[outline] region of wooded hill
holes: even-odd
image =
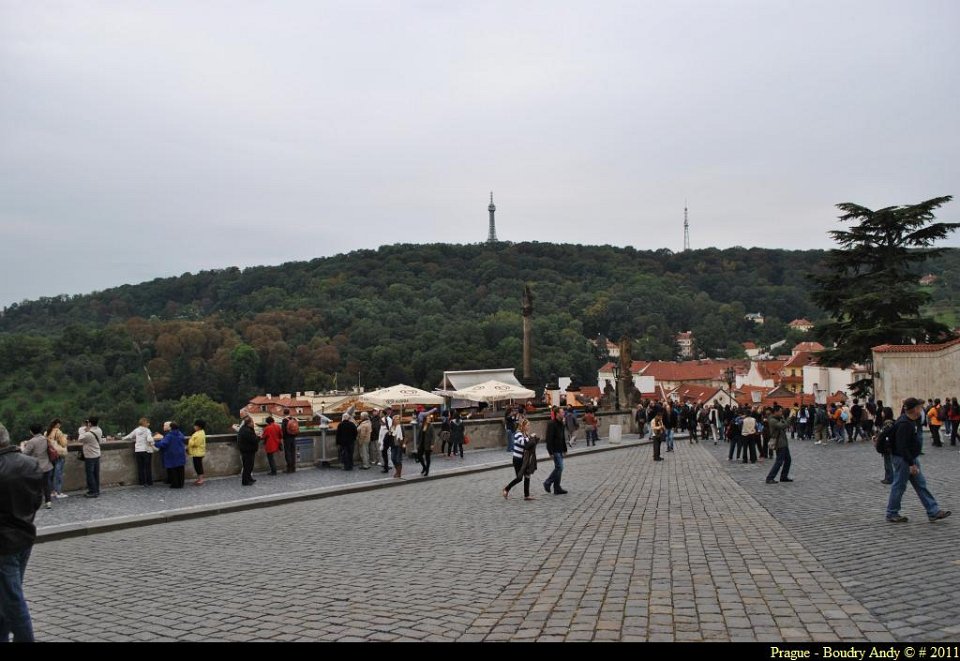
[[[171,415],[175,401],[200,392],[236,411],[255,393],[353,387],[359,381],[367,388],[403,382],[430,389],[438,385],[443,369],[520,367],[522,343],[520,297],[525,283],[534,293],[534,371],[543,383],[552,372],[593,382],[600,359],[589,338],[635,336],[634,358],[671,359],[676,332],[692,330],[703,356],[741,356],[740,343],[749,339],[763,345],[788,336],[786,324],[794,318],[818,319],[821,313],[810,301],[807,274],[819,264],[824,252],[745,249],[646,252],[628,248],[530,243],[491,245],[395,245],[273,267],[231,268],[155,280],[82,296],[52,297],[10,306],[0,315],[0,420],[21,436],[30,420],[64,417],[69,429],[85,415],[98,412],[110,428],[130,429],[142,413],[152,410],[155,418]],[[960,251],[952,249],[923,269],[941,277],[930,287],[937,315],[954,324],[960,302]],[[746,312],[763,312],[767,321],[762,327],[744,319]]]

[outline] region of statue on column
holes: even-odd
[[[625,337],[621,337],[619,341],[620,382],[617,385],[616,392],[620,406],[629,405],[627,398],[633,385],[633,381],[631,372],[632,364],[632,339]]]
[[[525,317],[531,317],[533,313],[533,305],[534,299],[529,285],[525,285],[522,297],[522,315]]]

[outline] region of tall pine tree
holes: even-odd
[[[817,287],[811,297],[832,319],[816,328],[818,337],[829,348],[818,356],[822,365],[845,366],[864,362],[871,357],[871,347],[883,344],[906,344],[938,341],[950,337],[950,329],[932,319],[921,316],[921,307],[930,301],[930,295],[919,286],[920,266],[928,259],[941,253],[942,249],[930,247],[960,227],[960,223],[935,222],[935,211],[951,200],[953,196],[944,196],[907,206],[893,206],[874,211],[852,203],[839,204],[841,222],[854,224],[849,230],[836,230],[829,233],[841,247],[830,251],[821,266],[810,277]],[[863,395],[872,388],[872,377],[851,384],[856,393]]]

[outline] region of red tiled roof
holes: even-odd
[[[936,344],[895,345],[893,344],[886,344],[873,347],[873,351],[879,353],[914,353],[933,352],[940,351],[960,343],[960,337],[959,337],[944,343]]]
[[[580,386],[580,392],[585,398],[590,399],[598,399],[602,396],[602,392],[600,388],[596,386]]]
[[[639,374],[649,363],[646,361],[632,361],[631,366],[631,374]],[[608,362],[599,368],[599,372],[612,372],[615,364],[612,362]]]
[[[743,342],[742,345],[746,350],[752,350],[757,348],[756,344],[750,341],[746,341],[748,342]]]
[[[803,342],[796,345],[793,349],[793,353],[802,352],[809,352],[813,353],[822,351],[826,348],[820,343],[811,341]]]
[[[801,351],[794,354],[783,366],[784,369],[802,367],[816,362],[816,359],[810,351]]]
[[[787,361],[784,360],[765,360],[761,361],[754,361],[753,364],[756,365],[758,372],[763,379],[771,379],[777,382],[781,376],[781,371]]]
[[[683,381],[706,380],[721,381],[724,377],[724,371],[729,367],[733,367],[737,374],[745,374],[749,368],[749,361],[741,360],[726,361],[722,360],[712,361],[706,360],[702,361],[693,361],[675,362],[657,361],[649,363],[641,373],[645,376],[653,376],[658,381]]]
[[[787,324],[791,327],[811,327],[815,324],[804,318],[796,319]]]
[[[705,402],[715,396],[719,391],[717,387],[695,385],[691,384],[685,384],[674,390],[672,394],[676,395],[681,402],[689,400],[695,402]]]

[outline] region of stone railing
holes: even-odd
[[[137,470],[132,441],[104,441],[101,446],[101,486],[137,485]],[[238,475],[242,467],[235,434],[219,435],[207,435],[204,471],[207,477]],[[339,462],[333,431],[303,431],[297,438],[298,466],[312,466],[320,461]],[[465,432],[470,441],[465,450],[505,447],[507,439],[501,417],[487,419],[465,420]],[[85,489],[84,463],[77,458],[78,444],[71,444],[64,468],[64,491]],[[610,424],[621,424],[625,433],[634,431],[631,412],[599,412],[599,436],[607,437]],[[549,416],[544,414],[530,416],[532,432],[544,437]],[[153,471],[155,481],[164,474],[159,452],[153,454]],[[256,454],[255,471],[267,470],[266,454],[261,450]],[[408,452],[412,452],[412,432],[407,424],[403,426],[408,446]],[[189,480],[195,477],[189,456],[186,465],[186,475]],[[282,450],[277,456],[278,467],[282,470],[284,464]],[[582,442],[584,435],[582,424],[578,437]]]

